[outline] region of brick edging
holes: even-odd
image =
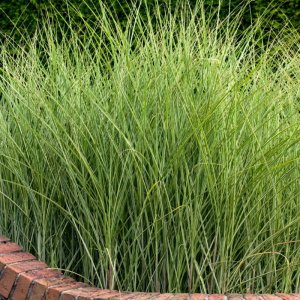
[[[209,300],[300,300],[300,294],[286,294],[282,293],[272,294],[262,294],[258,295],[250,294],[180,294],[163,293],[121,292],[113,290],[98,289],[76,281],[70,277],[65,276],[59,271],[50,268],[43,262],[39,261],[32,255],[23,251],[21,247],[10,241],[7,237],[0,236],[0,300],[100,300],[104,299],[111,300]]]

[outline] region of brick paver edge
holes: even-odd
[[[137,292],[124,292],[95,288],[83,283],[77,282],[70,277],[66,276],[61,272],[50,268],[43,262],[39,261],[32,255],[23,251],[21,247],[14,243],[4,236],[0,236],[0,300],[300,300],[300,294],[287,294],[283,293],[269,294],[198,294],[147,293]]]

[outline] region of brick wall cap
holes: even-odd
[[[0,236],[0,299],[3,300],[300,300],[300,293],[294,293],[288,294],[279,292],[274,294],[237,294],[233,293],[223,294],[213,294],[197,293],[193,294],[181,293],[174,294],[170,293],[124,292],[106,289],[101,289],[89,286],[85,283],[77,282],[72,278],[64,275],[56,269],[50,268],[43,262],[36,259],[32,254],[24,252],[21,247],[14,243],[4,236]]]

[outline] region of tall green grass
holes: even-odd
[[[145,22],[134,9],[124,28],[104,8],[97,13],[98,23],[93,26],[86,25],[84,34],[67,22],[69,29],[61,32],[50,20],[42,25],[36,35],[15,45],[8,40],[1,45],[0,107],[0,231],[17,241],[53,266],[67,270],[98,286],[124,290],[186,292],[252,292],[295,291],[300,288],[300,127],[299,118],[300,76],[299,37],[297,33],[286,34],[268,42],[260,36],[259,24],[254,25],[240,37],[238,33],[239,12],[224,20],[206,17],[200,5],[194,12],[185,7],[172,14],[149,15]]]

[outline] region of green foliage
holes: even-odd
[[[27,0],[5,0],[0,2],[0,32],[2,33],[9,34],[14,33],[16,24],[19,28],[21,27],[26,28],[30,33],[34,30],[38,16],[38,13],[34,4]]]
[[[262,15],[267,10],[269,17],[270,21],[269,28],[273,28],[279,30],[281,30],[283,26],[285,26],[290,23],[297,29],[300,30],[300,1],[296,0],[277,0],[273,2],[269,3],[268,1],[262,0],[256,0],[254,6],[254,11],[255,17]]]
[[[58,17],[57,12],[63,17],[69,17],[73,18],[75,22],[81,22],[83,19],[92,23],[95,21],[95,17],[93,13],[98,13],[101,5],[103,4],[112,11],[115,15],[119,17],[120,21],[125,21],[127,15],[134,5],[134,1],[118,0],[106,0],[102,1],[96,0],[88,0],[84,1],[78,0],[65,1],[55,0],[46,1],[32,0],[15,0],[11,1],[0,2],[0,30],[2,33],[11,34],[16,24],[19,31],[25,29],[30,33],[32,33],[36,27],[37,23],[46,16],[48,17],[52,15]],[[148,1],[146,6],[151,9],[155,4],[155,0]],[[142,5],[141,14],[145,16],[145,3]],[[161,5],[166,2],[159,0]],[[17,34],[18,37],[21,36]]]
[[[91,8],[97,12],[101,3],[110,8],[118,17],[120,22],[126,23],[127,16],[131,9],[138,1],[116,0],[88,0],[84,1],[76,0],[70,0],[68,5],[66,1],[56,0],[46,1],[44,0],[5,0],[0,2],[0,32],[7,34],[13,32],[19,38],[24,28],[31,34],[45,14],[50,15],[53,10],[57,10],[65,17],[69,14],[79,23],[83,20],[77,16],[79,10],[84,19],[92,23],[96,19],[91,12]],[[289,21],[296,29],[300,30],[300,2],[297,0],[281,0],[272,2],[261,0],[250,1],[247,5],[247,1],[231,0],[203,0],[207,10],[208,11],[221,5],[220,14],[224,19],[232,10],[237,10],[244,6],[245,9],[241,24],[242,29],[250,25],[253,20],[264,14],[269,19],[268,25],[265,30],[275,29],[279,30]],[[141,15],[146,16],[146,6],[151,12],[156,3],[163,7],[168,5],[174,9],[181,1],[161,0],[146,0],[139,2]],[[189,0],[192,7],[198,0]],[[14,24],[18,26],[19,33],[14,30]],[[76,12],[74,14],[74,7]]]
[[[124,29],[104,10],[94,17],[99,29],[96,36],[93,27],[87,27],[83,43],[79,30],[62,31],[59,39],[53,26],[44,27],[33,37],[14,45],[14,54],[9,43],[0,44],[0,233],[9,236],[50,264],[82,275],[84,279],[102,287],[125,290],[187,292],[293,292],[300,289],[300,215],[300,165],[299,87],[300,75],[299,35],[280,36],[258,50],[256,33],[259,28],[252,27],[237,39],[235,29],[240,22],[211,22],[200,9],[191,15],[181,9],[180,16],[157,16],[155,27],[144,16],[131,19]],[[295,43],[296,49],[285,43],[287,39]]]

